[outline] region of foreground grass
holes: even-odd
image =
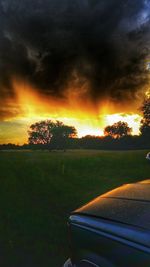
[[[14,151],[4,152],[0,151],[0,156],[0,247],[0,265],[12,267],[38,267],[60,267],[68,255],[67,234],[67,229],[66,222],[70,212],[98,195],[125,183],[137,181],[144,179],[150,178],[150,164],[145,159],[145,155],[147,151],[126,151],[122,152],[96,151],[69,151],[65,153],[61,152],[41,152],[24,151],[12,152]]]

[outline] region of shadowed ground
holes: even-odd
[[[98,195],[124,183],[138,181],[143,179],[150,178],[150,163],[144,159],[148,151],[118,151],[114,152],[104,151],[87,151],[76,151],[61,152],[23,151],[1,151],[0,154],[0,244],[0,265],[12,267],[60,267],[68,256],[67,229],[66,222],[70,212]]]

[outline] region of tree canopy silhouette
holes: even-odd
[[[105,136],[111,136],[111,137],[116,139],[117,138],[119,139],[120,138],[131,135],[132,129],[133,128],[130,128],[126,122],[123,122],[119,121],[119,122],[112,124],[114,125],[107,126],[105,127],[104,132]]]
[[[142,136],[147,137],[149,137],[150,139],[150,96],[148,95],[145,99],[141,108],[142,114],[143,112],[143,118],[141,122],[141,126],[140,129]]]
[[[70,126],[66,125],[59,121],[53,122],[55,121],[47,120],[43,121],[37,122],[31,125],[29,130],[28,133],[29,136],[28,139],[29,144],[43,144],[48,145],[51,143],[55,143],[57,146],[57,143],[61,144],[60,143],[69,138],[74,138],[77,136],[77,132],[75,128],[72,126]]]

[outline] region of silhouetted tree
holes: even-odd
[[[64,125],[62,122],[58,121],[55,123],[55,127],[53,127],[51,131],[52,135],[51,142],[52,147],[59,149],[65,149],[67,146],[68,140],[69,138],[73,138],[77,137],[77,132],[75,128],[76,127]]]
[[[105,137],[106,136],[111,136],[113,138],[118,138],[118,139],[123,137],[131,135],[132,129],[133,128],[130,128],[126,122],[122,122],[120,121],[116,123],[114,123],[114,124],[110,126],[106,126],[104,130]]]
[[[39,122],[31,125],[29,130],[28,133],[29,137],[28,140],[29,144],[43,144],[48,145],[52,143],[54,146],[58,147],[62,146],[62,142],[66,141],[69,138],[73,138],[77,136],[77,132],[75,128],[71,126],[64,125],[62,122],[58,121],[55,122],[50,120],[47,120]]]
[[[140,129],[142,136],[146,137],[150,139],[150,96],[147,96],[145,99],[141,108],[141,110],[143,114],[143,118],[141,122],[141,126]]]

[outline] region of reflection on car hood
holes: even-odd
[[[133,184],[127,184],[120,187],[95,199],[86,205],[76,210],[73,214],[80,214],[84,215],[93,216],[122,223],[127,224],[145,229],[150,230],[150,179],[142,182]]]

